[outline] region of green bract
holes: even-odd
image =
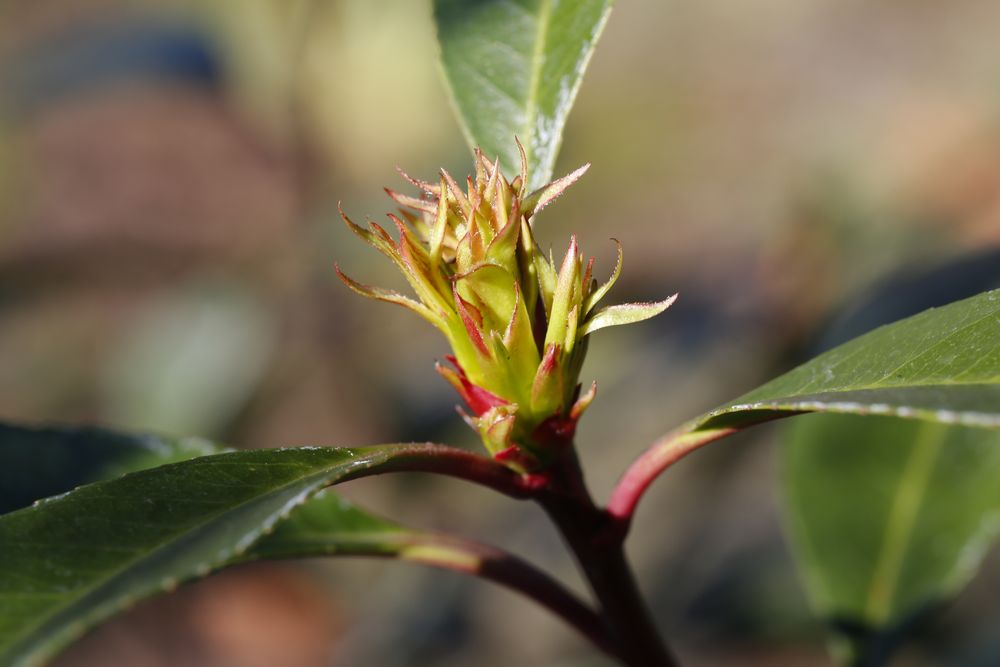
[[[478,431],[490,453],[520,469],[534,469],[544,465],[554,450],[571,442],[576,422],[595,395],[595,385],[582,395],[578,381],[588,335],[601,328],[648,319],[669,307],[677,295],[658,302],[621,305],[597,309],[597,304],[617,280],[621,270],[621,246],[616,268],[608,281],[599,287],[592,277],[593,257],[585,263],[574,236],[561,263],[545,257],[534,240],[530,222],[535,215],[583,175],[589,164],[526,195],[527,167],[522,155],[520,175],[508,183],[498,165],[476,150],[475,177],[469,177],[464,189],[443,169],[438,185],[403,176],[423,192],[421,198],[386,191],[402,208],[399,215],[388,214],[398,230],[398,241],[373,221],[365,229],[341,213],[349,229],[396,263],[419,298],[419,302],[396,292],[358,283],[337,269],[339,277],[353,290],[366,296],[406,306],[434,325],[447,337],[455,356],[448,358],[453,367],[438,365],[438,372],[454,386],[474,414],[465,418]]]

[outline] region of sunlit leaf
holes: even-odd
[[[524,146],[528,162],[528,192],[539,188],[551,180],[563,129],[593,50],[610,11],[612,0],[434,0],[434,12],[444,72],[468,141],[491,158],[499,156],[504,173],[516,176],[521,161],[513,140],[516,135]]]
[[[946,424],[1000,428],[1000,290],[993,290],[883,326],[825,353],[733,401],[692,420],[655,442],[628,470],[613,494],[609,507],[613,514],[630,516],[642,492],[657,475],[691,451],[754,424],[808,412],[822,412],[905,417]]]
[[[330,495],[308,503],[321,488],[350,476],[369,474],[412,452],[408,446],[383,446],[358,449],[328,449],[318,448],[230,452],[186,460],[87,485],[0,516],[0,665],[39,665],[91,627],[143,597],[167,590],[236,561],[288,555],[350,554],[391,555],[448,567],[456,565],[439,559],[462,557],[461,567],[473,569],[477,561],[454,546],[428,553],[412,546],[426,539],[366,514]],[[106,463],[122,454],[121,463],[129,469],[163,452],[170,458],[172,445],[140,445],[136,456],[125,454],[127,436],[113,436],[99,448],[118,449]],[[72,478],[54,475],[64,487],[78,482]],[[68,456],[60,444],[53,460]],[[35,455],[40,459],[42,445],[35,441]],[[17,504],[34,494],[24,490]],[[76,439],[75,446],[86,446],[86,439]],[[27,443],[28,430],[17,434]],[[0,439],[0,451],[8,450]]]
[[[766,420],[803,412],[829,412],[901,416],[945,423],[1000,428],[1000,290],[993,290],[943,307],[930,309],[917,315],[877,329],[821,355],[695,421],[698,429]]]

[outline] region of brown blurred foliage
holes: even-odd
[[[398,187],[395,164],[424,177],[441,165],[461,174],[468,158],[437,75],[428,5],[407,0],[213,0],[11,0],[0,12],[0,416],[29,421],[96,421],[131,428],[206,435],[240,446],[343,444],[430,438],[471,444],[431,366],[444,347],[407,314],[355,299],[332,280],[332,259],[373,283],[389,280],[335,220],[336,200],[360,218],[390,210],[380,187]],[[560,172],[593,161],[586,183],[546,212],[538,236],[557,247],[571,230],[608,272],[616,236],[626,249],[620,300],[682,293],[678,305],[653,325],[595,340],[585,378],[597,378],[602,391],[581,431],[580,448],[599,496],[606,492],[628,460],[664,430],[773,374],[821,325],[830,310],[897,266],[925,267],[1000,242],[1000,140],[996,88],[1000,57],[993,34],[1000,5],[976,0],[891,2],[766,0],[753,4],[624,2],[617,5],[568,128]],[[139,606],[69,652],[58,665],[461,665],[541,664],[568,657],[593,665],[585,646],[554,621],[503,592],[418,569],[335,563],[306,569],[242,568]],[[818,626],[808,616],[780,539],[769,446],[700,454],[654,491],[647,503],[670,510],[639,515],[634,551],[662,622],[675,630],[694,665],[825,665]],[[351,486],[347,492],[386,513],[425,526],[506,538],[508,545],[567,577],[573,567],[538,517],[465,487],[409,479]],[[982,600],[968,599],[954,613],[976,615]],[[928,664],[917,648],[899,664]]]

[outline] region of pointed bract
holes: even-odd
[[[335,263],[335,271],[339,279],[350,289],[363,296],[403,306],[418,314],[436,327],[443,330],[444,326],[443,320],[424,305],[394,291],[364,284],[354,280],[342,272]]]
[[[606,307],[601,309],[585,322],[581,328],[582,335],[587,335],[603,328],[639,322],[655,316],[663,312],[675,302],[677,294],[658,302],[620,304]]]
[[[577,255],[578,251],[576,237],[573,236],[558,273],[554,293],[552,299],[545,339],[544,343],[546,347],[554,343],[564,344],[566,333],[567,318],[572,308],[573,294],[577,286],[577,282],[579,263]]]
[[[560,344],[553,344],[547,347],[546,353],[538,367],[536,374],[533,380],[531,394],[531,409],[534,413],[551,415],[562,406],[564,379],[562,375],[561,348]]]
[[[562,194],[569,187],[582,177],[592,165],[588,163],[569,174],[533,192],[525,198],[523,206],[526,216],[531,217],[543,209]]]
[[[617,247],[617,260],[616,265],[609,280],[596,289],[588,297],[585,303],[584,314],[589,314],[593,308],[610,290],[614,285],[620,276],[623,265],[623,253],[621,243],[616,239],[612,239],[615,243]]]
[[[570,418],[574,421],[578,421],[582,415],[592,402],[596,396],[597,390],[597,383],[593,381],[587,392],[577,398],[570,411]]]

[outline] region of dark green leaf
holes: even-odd
[[[83,484],[116,477],[129,472],[218,452],[221,448],[208,441],[196,438],[171,438],[149,435],[130,435],[94,427],[28,427],[0,424],[0,515],[27,506],[36,500],[63,493]]]
[[[131,434],[94,427],[28,427],[0,423],[0,514],[26,507],[37,500],[65,493],[85,484],[112,479],[127,473],[220,452],[224,449],[206,440],[195,438],[171,438],[147,434]],[[241,559],[296,557],[312,555],[397,555],[407,540],[413,541],[418,534],[389,521],[372,516],[331,492],[323,491],[293,511],[289,518],[279,523],[273,532],[255,544]]]
[[[506,174],[516,174],[521,162],[514,143],[515,134],[525,147],[529,169],[529,192],[550,181],[566,119],[576,96],[582,77],[611,8],[611,0],[434,0],[434,12],[443,67],[464,130],[470,144],[481,147],[490,159],[499,156]]]
[[[699,419],[699,429],[750,421],[760,421],[798,412],[830,412],[895,415],[939,422],[1000,428],[1000,290],[994,290],[887,325],[838,347]]]
[[[916,615],[959,591],[969,581],[1000,528],[1000,434],[993,431],[892,418],[864,418],[841,415],[816,415],[793,422],[784,454],[784,480],[789,531],[808,591],[817,610],[839,631],[840,657],[854,664],[882,664]]]
[[[306,553],[390,553],[381,543],[391,533],[398,538],[396,526],[366,515],[333,497],[322,498],[316,508],[308,508],[261,545],[260,553],[248,553],[255,544],[321,488],[348,477],[369,473],[405,454],[406,448],[386,446],[360,449],[297,449],[236,452],[207,456],[133,473],[113,480],[91,484],[0,517],[0,664],[31,665],[40,663],[94,625],[139,599],[203,575],[235,560]],[[332,507],[338,511],[324,518],[322,513]]]
[[[753,424],[809,412],[822,412],[905,417],[946,424],[1000,428],[1000,290],[994,290],[884,326],[823,354],[751,392],[689,422],[657,441],[630,467],[614,492],[608,510],[621,517],[630,517],[642,493],[657,475],[691,451]]]
[[[223,450],[204,440],[125,434],[92,427],[24,427],[0,424],[0,499],[6,512],[19,509],[48,496],[66,494],[0,518],[0,664],[31,665],[45,660],[73,639],[131,602],[227,565],[261,559],[340,555],[382,556],[474,573],[530,595],[538,588],[548,590],[552,609],[595,637],[595,616],[556,584],[501,551],[446,535],[414,531],[367,513],[325,489],[304,501],[307,494],[353,470],[374,469],[396,457],[406,458],[414,448],[392,446],[362,450],[270,450],[188,460]],[[182,460],[187,464],[146,470]],[[118,479],[121,474],[141,470],[147,472]]]

